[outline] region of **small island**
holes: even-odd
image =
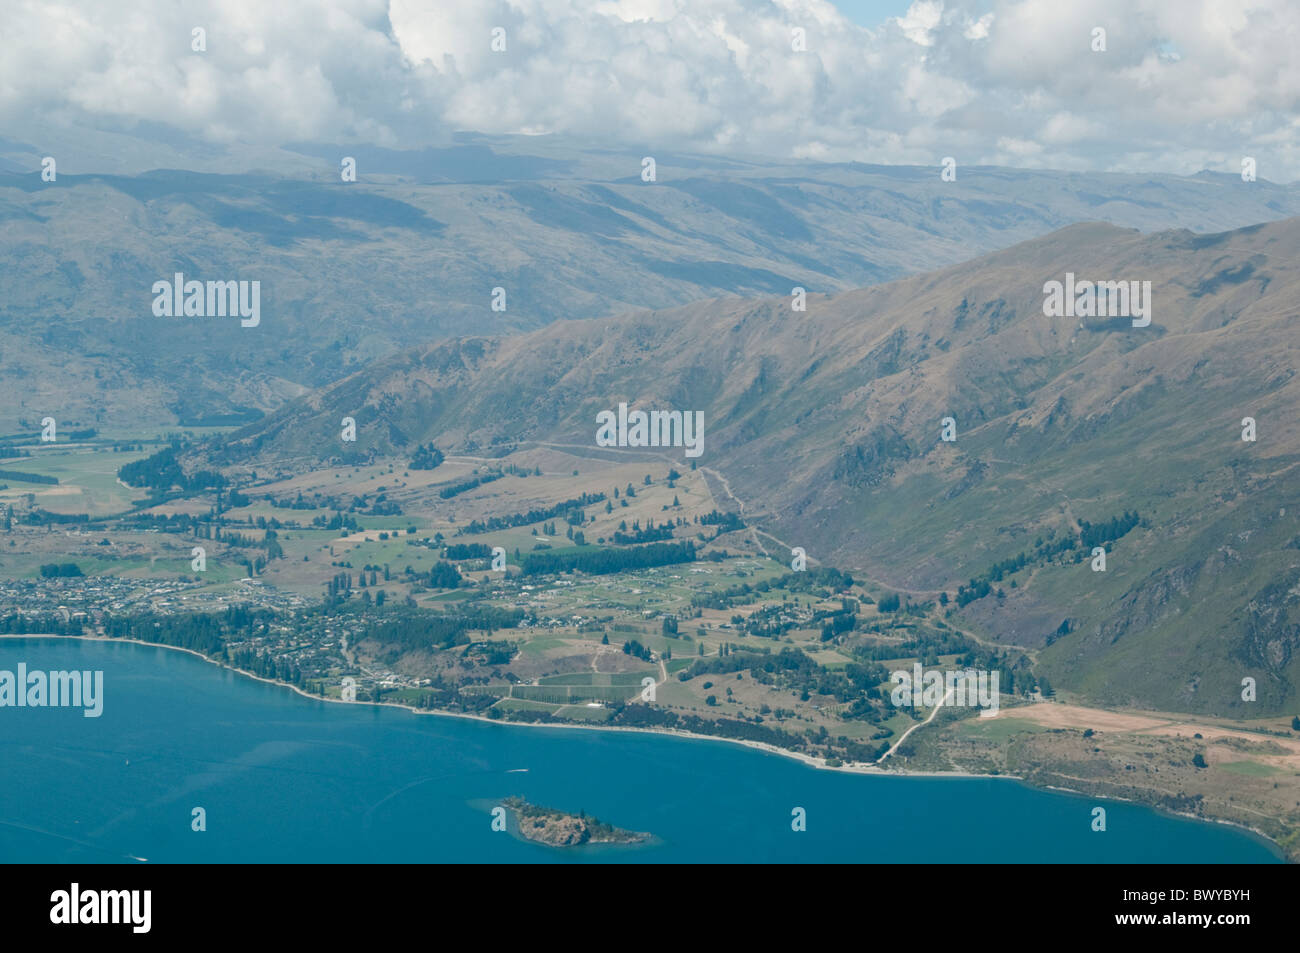
[[[534,805],[518,797],[509,797],[502,803],[515,815],[519,836],[529,841],[555,847],[579,846],[593,844],[635,844],[647,842],[650,838],[648,834],[626,831],[580,813],[576,815]]]

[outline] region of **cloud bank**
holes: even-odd
[[[988,164],[1113,171],[1239,171],[1242,155],[1258,157],[1260,177],[1285,182],[1300,177],[1300,63],[1291,53],[1300,39],[1300,6],[1288,0],[1102,0],[1072,5],[1053,0],[1004,0],[988,4],[920,0],[875,31],[855,25],[824,0],[343,0],[328,5],[292,0],[227,0],[205,3],[19,0],[0,34],[0,137],[24,142],[50,124],[122,130],[169,128],[199,143],[272,145],[301,140],[365,142],[392,148],[419,148],[457,129],[499,134],[562,133],[617,147],[738,153],[894,164],[935,164],[950,155],[961,165]],[[195,28],[205,31],[206,51],[192,50]],[[1105,30],[1105,51],[1095,51],[1097,28]]]

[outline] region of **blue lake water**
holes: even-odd
[[[104,670],[104,712],[97,720],[76,709],[0,708],[0,861],[117,862],[138,858],[161,862],[696,862],[1277,862],[1280,855],[1266,842],[1241,830],[1164,815],[1132,805],[1035,790],[1010,780],[857,776],[824,770],[734,744],[642,734],[512,726],[410,713],[400,709],[322,702],[229,672],[185,653],[134,644],[36,639],[0,639],[0,669]],[[489,813],[472,805],[513,795],[658,836],[655,846],[552,849],[491,830]],[[1107,810],[1107,831],[1091,831],[1092,808],[1101,803]],[[791,810],[798,805],[807,811],[807,831],[791,831]],[[191,810],[206,810],[207,831],[191,831]]]

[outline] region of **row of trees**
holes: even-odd
[[[572,524],[572,520],[568,519],[576,510],[579,514],[578,522],[573,525],[581,525],[584,519],[580,516],[583,507],[606,500],[605,493],[583,493],[578,497],[566,500],[549,507],[535,508],[527,512],[488,517],[482,520],[473,520],[459,532],[467,535],[476,534],[523,526],[563,516]]]
[[[81,577],[83,574],[79,566],[75,563],[68,562],[60,564],[45,564],[40,566],[39,571],[41,578],[48,578]]]
[[[499,472],[490,472],[443,488],[438,492],[441,499],[449,499],[485,484],[502,478],[503,474]]]
[[[59,481],[56,477],[40,474],[28,473],[19,471],[7,470],[0,470],[0,479],[5,480],[13,480],[39,484],[52,485],[57,485]]]
[[[697,557],[694,542],[686,541],[678,543],[663,542],[633,547],[613,547],[566,553],[534,552],[523,556],[521,569],[524,575],[554,574],[576,570],[595,575],[616,573],[626,571],[694,561]]]

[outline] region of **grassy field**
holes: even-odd
[[[11,502],[27,494],[33,495],[37,506],[50,512],[63,514],[86,513],[92,516],[104,516],[125,511],[145,496],[143,491],[128,487],[118,481],[117,472],[122,465],[147,456],[149,452],[117,452],[94,446],[62,447],[55,445],[32,449],[32,456],[0,460],[0,469],[58,478],[58,486],[5,478],[0,482],[8,485],[9,489],[0,491],[0,502]]]

